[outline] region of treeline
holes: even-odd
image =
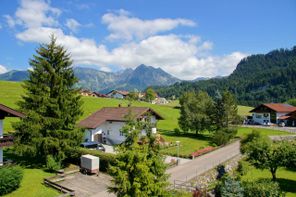
[[[237,67],[231,75],[227,77],[194,82],[182,82],[166,87],[156,87],[154,88],[160,96],[167,97],[180,97],[184,92],[204,90],[212,97],[214,96],[217,90],[222,91],[227,90],[234,94],[239,104],[253,106],[266,102],[284,102],[292,98],[296,97],[296,46],[291,49],[292,50],[284,49],[276,50],[264,55],[252,55],[242,60],[237,66]]]

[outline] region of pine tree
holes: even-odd
[[[70,56],[64,48],[56,43],[56,38],[51,35],[51,41],[47,44],[43,44],[36,50],[36,54],[29,62],[32,68],[29,72],[29,79],[24,84],[25,94],[22,99],[18,104],[20,108],[27,116],[21,122],[14,124],[16,140],[16,149],[19,154],[38,158],[43,164],[46,160],[47,156],[51,156],[57,161],[61,161],[65,158],[67,149],[78,145],[82,139],[82,130],[75,128],[76,122],[82,114],[81,106],[82,102],[77,90],[73,87],[77,80],[71,67],[72,63]]]

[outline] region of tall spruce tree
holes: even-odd
[[[82,114],[81,106],[82,102],[77,90],[72,86],[78,81],[71,67],[72,63],[71,57],[64,48],[56,43],[56,38],[52,35],[49,43],[40,45],[32,59],[29,62],[32,68],[29,72],[29,79],[24,84],[25,94],[22,99],[18,104],[20,108],[27,116],[14,126],[16,139],[16,149],[19,154],[34,157],[45,164],[47,156],[53,157],[57,161],[62,161],[66,156],[68,148],[78,146],[82,139],[82,131],[74,126],[76,122]]]

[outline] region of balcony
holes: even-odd
[[[13,145],[13,136],[8,136],[4,135],[1,139],[0,137],[0,147],[9,146]]]

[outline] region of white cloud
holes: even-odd
[[[76,32],[81,25],[79,22],[72,18],[68,19],[67,18],[66,25],[71,31]]]
[[[7,72],[7,70],[5,66],[1,65],[0,66],[0,74]]]
[[[144,20],[134,17],[130,16],[128,12],[124,10],[120,10],[120,11],[116,13],[112,12],[106,13],[102,18],[102,22],[107,25],[107,29],[112,33],[108,37],[109,40],[113,40],[122,39],[130,41],[136,38],[139,39],[143,39],[149,36],[157,34],[157,33],[169,31],[179,26],[193,26],[197,25],[193,21],[186,19],[179,18],[175,19],[165,18],[160,18],[152,20]]]
[[[60,9],[54,8],[49,5],[49,4],[42,0],[22,0],[20,6],[17,10],[14,17],[7,15],[3,16],[6,18],[9,27],[13,27],[17,24],[19,25],[23,25],[28,28],[38,27],[45,26],[57,26],[58,24],[57,18],[60,14],[61,13]]]
[[[192,21],[184,19],[167,19],[143,20],[130,16],[126,11],[122,10],[117,13],[108,13],[104,15],[102,20],[106,22],[107,26],[111,33],[109,37],[113,39],[123,38],[131,41],[128,41],[112,49],[108,49],[106,45],[96,43],[94,39],[80,38],[66,34],[63,30],[55,25],[59,21],[49,22],[49,16],[53,14],[50,10],[59,10],[46,4],[46,7],[40,15],[44,18],[33,25],[32,20],[25,20],[22,15],[16,15],[13,21],[20,21],[25,30],[15,34],[18,39],[25,42],[32,42],[45,43],[49,41],[50,34],[54,33],[58,38],[57,42],[67,48],[71,54],[75,64],[84,65],[96,65],[100,69],[106,71],[110,71],[110,65],[115,65],[124,68],[133,68],[142,63],[156,67],[160,67],[166,71],[182,79],[194,79],[197,77],[211,77],[219,75],[223,76],[231,73],[239,61],[247,55],[240,52],[236,52],[222,56],[214,56],[210,54],[213,47],[213,43],[209,41],[203,41],[198,35],[174,35],[176,34],[156,35],[160,32],[168,31],[180,25],[195,25]],[[121,16],[123,20],[118,20]],[[126,31],[124,28],[124,23],[126,26]],[[123,23],[118,21],[125,21]]]

